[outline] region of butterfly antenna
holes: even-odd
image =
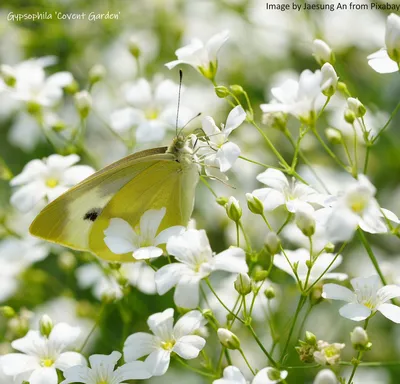
[[[201,115],[201,112],[200,112],[188,120],[184,126],[179,130],[178,135],[179,136],[186,126],[190,123],[195,119]]]
[[[182,84],[183,74],[182,70],[179,70],[179,83],[178,100],[177,108],[176,121],[176,136],[178,136],[178,126],[179,114],[180,106],[181,92]]]

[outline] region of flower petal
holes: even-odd
[[[115,375],[122,380],[142,380],[151,377],[151,373],[148,369],[148,367],[145,362],[139,361],[132,361],[120,367],[115,371]]]
[[[156,258],[162,255],[163,253],[162,249],[154,246],[147,246],[149,247],[144,247],[137,249],[133,252],[133,257],[138,260],[146,260],[154,258]]]
[[[164,374],[168,369],[170,362],[170,352],[164,349],[160,349],[153,352],[149,355],[145,361],[146,369],[154,376],[160,376]]]
[[[146,239],[150,239],[154,240],[159,227],[166,213],[166,208],[164,207],[158,210],[152,209],[145,212],[142,216],[140,220],[140,230],[141,236],[145,237]]]
[[[400,286],[396,285],[388,285],[383,287],[378,290],[377,295],[382,303],[386,302],[394,298],[399,297],[400,297]]]
[[[205,339],[199,336],[195,335],[188,335],[182,337],[178,339],[172,350],[176,353],[181,357],[185,359],[193,359],[197,357],[200,352],[204,347],[206,343]]]
[[[348,302],[352,302],[355,298],[355,294],[349,289],[343,286],[335,284],[326,284],[323,286],[323,290],[322,297],[326,299],[339,300]]]
[[[236,247],[230,247],[230,248],[220,253],[213,258],[213,265],[216,270],[223,270],[228,272],[237,273],[248,273],[248,267],[246,263],[246,258],[244,250],[240,248]]]
[[[219,163],[221,172],[225,172],[227,171],[233,166],[237,159],[240,155],[241,151],[239,147],[235,144],[231,142],[226,142],[228,143],[223,144],[217,152],[216,157],[216,159]]]
[[[53,328],[51,332],[49,337],[49,341],[53,346],[62,350],[69,346],[73,345],[80,335],[81,331],[79,327],[74,327],[69,325],[65,323],[57,323]]]
[[[368,61],[368,63],[376,72],[384,74],[387,73],[391,73],[399,71],[399,67],[397,63],[394,61],[390,59],[386,50],[382,49],[372,54],[367,57]]]
[[[60,354],[60,355],[57,359],[54,364],[54,367],[64,372],[67,369],[71,367],[79,365],[80,366],[86,366],[87,364],[86,360],[82,354],[75,352],[65,352]]]
[[[177,225],[178,226],[173,226],[165,229],[158,234],[154,241],[154,245],[165,244],[168,242],[169,238],[173,236],[177,236],[181,234],[185,231],[185,227]]]
[[[285,175],[281,171],[274,169],[270,168],[265,171],[257,176],[257,180],[271,188],[279,190],[283,190],[284,188],[289,186],[289,184]]]
[[[354,321],[360,321],[364,320],[370,316],[371,314],[371,310],[363,305],[356,303],[349,303],[340,308],[339,312],[341,316],[350,319]]]
[[[224,369],[223,376],[223,378],[214,381],[213,384],[246,384],[247,382],[245,378],[241,372],[237,367],[233,366],[229,366]]]
[[[154,336],[150,334],[142,332],[138,332],[131,335],[127,338],[124,344],[123,350],[124,356],[124,361],[129,362],[134,361],[144,356],[151,354],[155,350],[156,346],[156,341]]]
[[[400,323],[400,307],[397,306],[392,304],[386,303],[380,305],[377,309],[379,311],[387,318],[392,321],[396,323]]]
[[[231,132],[242,124],[246,118],[246,113],[243,108],[243,107],[239,105],[237,106],[231,110],[227,118],[226,124],[224,128],[223,132],[226,138],[230,135]]]
[[[31,375],[29,379],[29,383],[32,384],[56,384],[58,383],[58,379],[57,375],[56,370],[55,368],[50,367],[48,368],[40,368],[35,370]]]
[[[174,327],[174,331],[173,331],[175,339],[179,339],[184,336],[193,334],[197,330],[201,327],[207,323],[200,311],[195,310],[187,313],[179,319],[176,323]]]
[[[129,223],[122,219],[118,218],[112,218],[108,227],[104,232],[105,236],[104,241],[109,249],[116,254],[122,254],[134,251],[135,247],[133,242],[136,236],[132,228]]]
[[[174,300],[175,304],[179,307],[186,308],[196,308],[199,303],[199,288],[201,277],[195,276],[186,275],[181,277],[176,287],[174,295]]]
[[[160,268],[155,274],[155,281],[158,294],[162,295],[169,291],[173,287],[177,285],[182,276],[188,273],[192,273],[192,270],[188,268],[185,264],[179,263],[171,263],[173,264],[168,264]]]

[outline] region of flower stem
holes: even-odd
[[[215,378],[215,375],[210,373],[204,372],[204,371],[191,366],[179,357],[180,356],[175,355],[175,358],[180,364],[194,372],[206,377]]]
[[[98,316],[95,323],[87,336],[83,342],[81,346],[78,350],[78,352],[82,352],[89,340],[92,335],[96,329],[99,325],[99,324],[104,312],[107,305],[107,303],[105,302],[103,303]]]
[[[306,301],[307,297],[302,295],[301,296],[298,303],[294,317],[285,345],[280,358],[280,362],[284,362],[283,361],[287,352],[288,347],[298,318],[301,311]]]
[[[251,325],[252,324],[246,324],[247,327],[250,331],[255,340],[272,365],[275,367],[279,366],[278,365],[271,355],[265,348],[255,332]]]
[[[239,351],[245,362],[252,374],[255,375],[255,373],[247,359],[242,349],[240,347]]]
[[[395,108],[387,122],[383,127],[378,133],[372,141],[372,144],[374,144],[382,133],[384,132],[391,122],[399,110],[400,108],[400,101]]]

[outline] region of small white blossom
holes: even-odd
[[[321,365],[333,365],[337,364],[340,360],[340,355],[341,351],[345,346],[345,344],[337,343],[333,343],[331,344],[320,339],[317,343],[317,351],[315,351],[313,355],[316,362]]]
[[[394,285],[388,285],[380,288],[380,280],[378,276],[374,275],[367,278],[355,278],[351,280],[354,292],[347,288],[336,284],[324,284],[322,297],[328,299],[345,301],[349,303],[340,308],[339,312],[342,316],[350,319],[354,321],[362,321],[378,311],[390,320],[396,323],[400,323],[400,307],[386,302],[392,299],[400,296],[400,286]]]
[[[232,247],[216,255],[212,252],[205,230],[189,230],[178,236],[174,236],[170,238],[167,244],[167,251],[177,259],[178,263],[169,264],[160,268],[156,273],[155,279],[158,292],[161,296],[172,288],[176,286],[174,297],[175,304],[180,307],[189,308],[195,308],[199,302],[199,288],[201,280],[207,277],[215,270],[221,270],[236,273],[248,273],[248,268],[245,258],[245,252],[240,248]]]
[[[48,66],[53,65],[56,61],[56,57],[48,56],[37,59],[31,59],[23,62],[13,67],[9,67],[9,71],[13,76],[15,80],[15,84],[8,89],[11,94],[15,99],[36,105],[46,107],[52,107],[60,101],[63,93],[63,88],[72,83],[73,78],[70,72],[58,72],[46,78],[44,68]]]
[[[115,351],[108,355],[93,355],[89,357],[90,368],[85,365],[78,365],[70,368],[64,372],[65,380],[60,383],[63,384],[77,383],[92,384],[123,384],[128,380],[140,380],[149,378],[151,375],[148,371],[144,362],[140,361],[133,361],[123,365],[115,369],[115,365],[122,356],[120,352]]]
[[[66,156],[54,154],[42,160],[36,159],[26,164],[21,173],[13,178],[10,182],[11,187],[18,187],[11,197],[11,204],[20,210],[26,212],[30,210],[41,201],[50,202],[68,190],[68,189],[91,175],[95,171],[92,167],[84,165],[75,165],[80,159],[78,155],[73,154]]]
[[[313,121],[318,107],[317,98],[322,96],[322,91],[328,87],[331,83],[332,79],[324,83],[321,71],[319,69],[313,73],[309,69],[302,72],[298,81],[290,79],[285,81],[280,87],[272,88],[271,91],[275,101],[268,104],[263,104],[259,106],[264,113],[277,112],[282,112],[291,114],[303,121],[308,122]]]
[[[280,206],[285,205],[288,211],[294,213],[301,209],[312,209],[311,204],[316,204],[320,206],[324,205],[327,196],[319,193],[312,188],[304,184],[293,179],[290,184],[285,175],[281,171],[270,168],[257,176],[257,180],[266,185],[267,185],[267,188],[258,189],[252,192],[263,204],[266,211],[271,211]]]
[[[400,16],[392,13],[388,16],[387,20],[385,38],[385,42],[386,48],[380,50],[372,54],[367,57],[368,63],[376,72],[381,73],[391,73],[399,71],[400,59]]]
[[[148,355],[145,361],[147,368],[153,376],[161,376],[167,371],[169,366],[171,353],[175,353],[182,358],[187,360],[196,358],[207,342],[201,337],[193,334],[203,326],[207,322],[199,311],[192,311],[187,313],[178,320],[174,326],[174,311],[171,307],[163,312],[154,314],[149,317],[147,323],[153,334],[141,332],[135,333],[131,335],[126,339],[123,350],[124,354],[124,358],[126,362],[131,362]]]
[[[334,64],[334,55],[331,48],[330,47],[325,41],[319,39],[315,39],[312,44],[312,48],[313,54],[318,63],[321,65],[328,63]]]
[[[338,382],[337,378],[335,374],[332,370],[328,369],[324,369],[319,372],[318,373],[315,378],[313,384],[338,384]]]
[[[399,220],[395,214],[388,210],[380,208],[375,198],[376,190],[365,175],[359,175],[357,180],[350,184],[344,193],[337,198],[333,199],[332,211],[327,220],[326,227],[329,240],[333,242],[338,241],[347,241],[351,239],[358,226],[364,231],[371,233],[383,233],[387,232],[387,227],[385,223],[385,217],[390,220],[399,223]]]
[[[302,248],[293,251],[289,250],[285,250],[286,258],[284,254],[278,254],[274,256],[273,262],[276,267],[286,272],[294,278],[296,277],[288,261],[289,260],[292,266],[297,262],[297,273],[299,278],[303,285],[303,289],[306,288],[305,283],[307,280],[307,286],[309,286],[321,277],[321,280],[328,279],[344,280],[347,279],[347,275],[343,273],[335,273],[331,272],[341,264],[342,260],[342,256],[340,254],[333,263],[336,255],[329,253],[321,253],[317,258],[313,264],[310,272],[308,272],[308,264],[310,260],[310,251]],[[330,268],[324,273],[328,267]],[[328,266],[332,263],[332,266]]]
[[[322,77],[321,83],[326,87],[322,89],[322,93],[326,96],[330,97],[334,95],[336,91],[339,79],[335,70],[333,66],[329,63],[325,63],[322,67],[321,69]]]
[[[163,255],[163,250],[158,246],[167,242],[170,237],[181,233],[186,229],[182,226],[173,226],[159,232],[159,228],[166,213],[166,208],[164,207],[159,210],[152,209],[145,212],[141,217],[139,225],[134,230],[129,223],[122,219],[118,218],[112,218],[108,227],[104,232],[105,236],[104,241],[112,253],[119,254],[132,253],[133,258],[138,260],[155,258]]]
[[[235,163],[241,152],[239,147],[235,144],[227,140],[232,131],[241,125],[246,118],[246,113],[241,106],[236,106],[229,114],[225,125],[221,124],[221,130],[217,127],[212,117],[207,116],[202,119],[202,128],[207,136],[206,140],[208,145],[200,149],[199,152],[202,156],[206,165],[205,170],[208,175],[224,179],[224,175],[220,174],[228,171],[233,165]]]
[[[217,55],[220,48],[229,38],[229,31],[224,31],[211,37],[205,44],[200,39],[194,39],[187,45],[177,50],[176,51],[177,60],[164,64],[170,69],[171,69],[180,64],[186,64],[190,65],[197,70],[204,76],[210,79],[214,79],[218,66]]]
[[[110,121],[110,125],[115,131],[123,136],[130,138],[132,129],[136,127],[136,142],[141,143],[159,141],[163,139],[167,129],[171,129],[175,128],[176,118],[176,105],[179,86],[170,80],[160,80],[156,79],[151,83],[143,77],[131,84],[126,85],[124,90],[125,98],[129,106],[115,111],[111,114]],[[182,126],[191,118],[191,114],[189,110],[181,105],[178,126]]]
[[[58,384],[58,379],[56,369],[63,371],[75,365],[86,365],[86,360],[80,353],[68,351],[69,347],[74,344],[80,333],[80,329],[76,327],[72,327],[65,323],[58,323],[54,327],[48,337],[42,336],[39,331],[29,331],[26,336],[11,343],[12,347],[23,353],[11,353],[3,356],[2,361],[5,374],[13,376],[20,375],[24,380],[28,381],[32,384]]]
[[[256,375],[250,384],[270,384],[279,383],[287,377],[288,373],[287,371],[279,371],[271,367],[266,367],[268,368],[261,369]],[[213,381],[213,384],[247,384],[248,382],[238,368],[234,366],[229,366],[224,369],[223,378]]]

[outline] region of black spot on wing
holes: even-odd
[[[102,210],[101,208],[93,208],[86,212],[86,213],[83,218],[85,220],[89,220],[93,222],[95,221],[100,214]]]

